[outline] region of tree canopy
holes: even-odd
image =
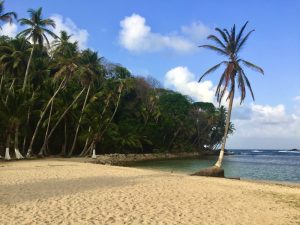
[[[15,38],[1,37],[0,42],[0,104],[0,131],[0,156],[5,154],[6,158],[36,155],[44,156],[49,155],[62,155],[66,156],[81,155],[90,155],[94,147],[98,153],[139,153],[187,151],[201,151],[205,148],[217,148],[222,140],[222,133],[224,133],[226,112],[225,108],[217,108],[210,103],[193,102],[190,97],[162,88],[158,81],[151,77],[142,77],[136,76],[123,66],[117,63],[110,62],[96,52],[89,49],[79,50],[77,43],[70,40],[71,35],[64,31],[58,37],[46,26],[55,27],[53,20],[42,18],[42,8],[35,10],[29,9],[29,19],[21,19],[19,23],[30,26]],[[46,33],[56,38],[49,44]],[[8,14],[14,18],[14,13]]]

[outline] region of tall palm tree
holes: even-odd
[[[84,89],[87,88],[87,90],[84,101],[81,111],[79,119],[77,125],[76,130],[72,144],[72,146],[69,153],[69,156],[71,156],[75,148],[78,136],[78,134],[83,115],[89,96],[91,87],[93,83],[93,82],[96,78],[101,79],[102,79],[103,75],[103,68],[101,65],[101,58],[98,57],[98,53],[92,51],[88,49],[88,50],[83,51],[80,58],[80,65],[79,72],[81,83]]]
[[[25,100],[25,96],[20,91],[16,91],[14,92],[10,92],[8,96],[9,97],[9,101],[4,101],[4,99],[0,99],[0,116],[3,121],[6,124],[4,125],[7,137],[6,144],[5,160],[9,160],[11,159],[9,150],[10,148],[10,144],[11,140],[10,139],[13,133],[15,138],[14,139],[15,155],[17,159],[22,159],[23,157],[20,152],[19,149],[19,145],[20,127],[25,119],[27,115],[23,113],[28,107],[30,103],[30,102]]]
[[[13,19],[17,19],[17,14],[14,12],[8,12],[4,13],[4,1],[0,1],[0,21],[5,22],[7,22],[12,23]],[[0,28],[1,30],[1,25]]]
[[[17,38],[11,40],[4,45],[0,45],[0,61],[1,67],[3,72],[2,79],[12,80],[12,83],[16,83],[15,82],[17,78],[17,84],[19,84],[22,79],[21,76],[26,67],[28,54],[31,47],[31,44],[23,38]],[[10,77],[5,77],[5,74],[12,76]],[[0,88],[1,90],[1,86],[0,84]]]
[[[224,153],[224,151],[230,125],[230,121],[232,109],[233,101],[236,89],[236,85],[240,91],[241,95],[240,101],[240,105],[243,102],[246,96],[246,87],[248,88],[254,101],[254,95],[252,90],[251,85],[244,71],[243,65],[247,67],[264,75],[264,72],[262,68],[250,62],[240,58],[239,54],[241,50],[254,30],[252,30],[245,35],[244,36],[244,31],[248,23],[246,22],[237,34],[235,25],[231,28],[230,33],[227,29],[223,29],[217,28],[215,29],[220,36],[220,37],[213,35],[209,35],[208,39],[214,42],[215,45],[203,45],[199,46],[216,52],[221,55],[226,57],[226,60],[219,63],[208,70],[203,74],[199,80],[199,82],[207,75],[217,70],[220,66],[225,65],[225,69],[220,78],[216,91],[217,100],[220,104],[227,90],[228,92],[227,100],[229,100],[228,111],[226,119],[226,123],[225,130],[222,142],[222,146],[218,160],[214,166],[221,169]]]
[[[32,147],[40,126],[45,115],[47,111],[58,94],[65,88],[68,81],[72,78],[78,67],[78,47],[76,43],[72,43],[72,51],[68,51],[62,54],[55,55],[54,60],[55,68],[54,81],[60,80],[60,83],[52,96],[49,100],[44,108],[41,113],[33,134],[26,156],[27,157],[31,157]]]
[[[72,36],[73,35],[69,35],[66,31],[61,31],[60,34],[60,36],[51,43],[52,56],[65,55],[72,53],[73,49],[78,45],[78,42],[77,41],[73,42],[70,41],[70,39]]]
[[[49,26],[55,28],[55,23],[52,19],[46,18],[48,19],[43,19],[42,16],[42,9],[41,7],[36,10],[30,9],[29,8],[28,12],[30,16],[30,19],[23,18],[19,20],[20,24],[23,25],[28,26],[30,27],[20,32],[17,36],[23,36],[27,38],[28,39],[32,40],[33,44],[33,45],[30,56],[28,62],[24,78],[24,81],[22,90],[24,91],[26,87],[28,76],[29,69],[31,62],[35,46],[37,44],[41,46],[45,43],[45,40],[48,47],[50,46],[49,39],[48,41],[47,35],[49,35],[54,38],[57,38],[57,35],[48,29]]]

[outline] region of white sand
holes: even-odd
[[[213,178],[196,177],[146,170],[98,165],[86,163],[51,160],[37,160],[5,163],[0,163],[0,224],[96,224],[188,224],[253,224],[257,225],[274,224],[300,224],[300,187],[258,183],[243,181]]]

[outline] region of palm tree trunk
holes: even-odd
[[[233,92],[230,94],[230,98],[228,111],[226,119],[226,125],[221,148],[218,160],[215,165],[215,167],[221,168],[223,160],[225,148],[226,142],[227,137],[230,124],[230,120],[231,116],[233,101],[234,97],[234,93]]]
[[[80,125],[82,118],[83,113],[86,105],[90,90],[91,85],[89,85],[86,95],[83,106],[81,112],[79,120],[77,126],[76,131],[74,137],[74,138],[71,149],[69,153],[69,156],[71,156],[75,148],[76,143],[77,139],[80,126]]]
[[[5,72],[4,74],[2,70],[2,74],[0,84],[0,93],[2,89],[2,87],[3,81],[5,77]]]
[[[90,145],[87,145],[89,146],[85,149],[85,153],[84,151],[81,156],[87,156],[92,154],[94,143],[94,139]]]
[[[22,90],[24,93],[27,83],[28,76],[29,70],[29,68],[31,63],[34,50],[35,46],[35,43],[33,43],[33,45],[30,55],[27,65],[25,74],[24,79]]]
[[[108,123],[98,137],[93,139],[92,143],[91,144],[87,150],[91,150],[90,154],[94,151],[95,153],[94,149],[97,142],[99,142],[107,129],[111,123],[118,109],[121,97],[122,92],[124,85],[122,82],[119,87],[118,93],[119,92],[118,98],[117,100],[115,109],[111,117],[108,122]],[[102,113],[104,113],[106,109],[107,108],[105,107]],[[84,154],[84,155],[88,153],[88,151],[82,154]],[[94,140],[97,139],[98,141]],[[103,116],[103,115],[104,114],[100,115]],[[107,105],[108,105],[107,103],[106,107]]]
[[[40,151],[38,154],[41,158],[43,156],[46,150],[48,143],[46,141],[48,134],[49,129],[52,115],[53,105],[54,101],[52,101],[50,108],[50,110],[48,120],[47,127],[44,138],[44,142]]]
[[[11,136],[10,132],[11,131],[9,131],[6,142],[5,158],[5,160],[11,160],[10,153],[9,154],[10,142],[10,134]]]
[[[44,116],[50,105],[56,96],[62,88],[64,83],[66,79],[65,77],[61,82],[58,88],[48,102],[45,108],[41,114],[40,118],[37,124],[31,140],[26,156],[28,159],[31,155],[32,149],[33,144],[35,139],[40,125]]]
[[[79,156],[86,156],[88,152],[88,151],[91,147],[91,145],[89,145],[90,139],[89,141],[89,136],[86,140],[85,145],[82,151]],[[109,94],[105,101],[105,105],[103,110],[100,116],[100,120],[101,120],[103,116],[107,109],[110,102],[110,99],[112,95],[110,94]],[[91,126],[90,125],[88,131],[90,134],[91,130]]]
[[[87,137],[86,140],[85,145],[82,151],[79,156],[84,156],[86,154],[88,146],[89,141],[89,137]],[[88,131],[90,134],[91,130],[91,126],[90,125]]]
[[[67,125],[66,118],[64,118],[64,144],[62,145],[62,149],[60,153],[61,154],[59,155],[66,156],[67,148]]]
[[[26,143],[27,139],[27,133],[26,131],[24,136],[22,148],[22,153],[25,154]],[[29,123],[31,111],[31,106],[29,106],[27,115],[26,126],[27,128],[29,125]],[[31,100],[33,100],[35,95],[35,94],[34,90],[32,94]]]
[[[122,92],[124,85],[122,82],[119,87],[118,93],[119,91],[119,93],[115,109],[108,123],[100,135],[100,139],[101,139],[105,132],[107,128],[108,128],[112,121],[118,109],[121,97]]]
[[[15,154],[17,159],[22,159],[24,158],[21,154],[19,150],[19,145],[18,147],[19,143],[18,139],[19,133],[19,124],[16,124],[15,129],[15,142],[14,140],[15,148]]]
[[[5,104],[7,104],[8,98],[11,91],[11,89],[12,89],[16,79],[14,78],[8,90],[7,96],[6,97]]]
[[[181,125],[176,131],[173,136],[173,137],[168,146],[168,150],[170,151],[171,147],[175,140],[177,136],[178,135],[181,128]]]
[[[75,98],[73,101],[63,113],[58,120],[51,130],[45,141],[47,144],[49,140],[52,135],[61,121],[69,111],[73,105],[74,105],[85,90],[85,87]]]

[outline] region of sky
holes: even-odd
[[[203,1],[191,0],[187,1],[181,0],[154,0],[150,1],[142,0],[88,0],[84,1],[80,0],[5,0],[5,11],[16,11],[19,18],[28,18],[27,9],[42,7],[44,17],[51,17],[56,23],[55,33],[64,30],[73,35],[72,38],[78,42],[81,49],[90,48],[110,61],[122,64],[135,75],[144,76],[151,76],[160,81],[163,86],[190,96],[196,101],[204,101],[216,103],[214,96],[215,89],[222,70],[218,70],[200,83],[197,82],[202,73],[224,59],[220,56],[207,50],[198,48],[199,45],[211,43],[205,38],[210,34],[215,34],[215,27],[230,29],[235,23],[238,29],[248,20],[247,31],[255,29],[239,56],[260,66],[266,71],[264,75],[246,69],[246,73],[252,85],[255,96],[255,103],[248,94],[246,101],[240,106],[237,94],[234,104],[232,119],[236,129],[235,133],[228,138],[228,148],[277,149],[300,148],[300,0],[264,0],[239,1],[231,0],[223,1],[215,0]],[[0,33],[13,36],[24,28],[15,23],[11,25],[3,24]]]

